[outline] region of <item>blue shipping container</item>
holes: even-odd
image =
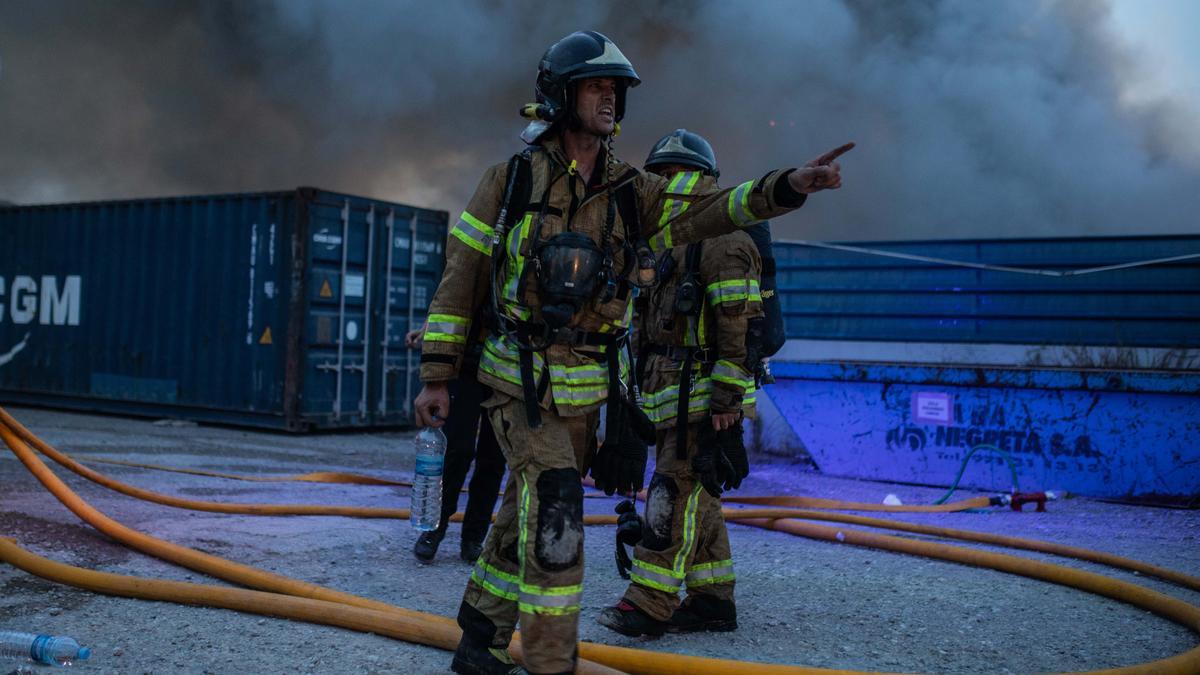
[[[403,346],[405,331],[420,326],[441,274],[448,213],[301,187],[295,191],[51,205],[0,207],[0,401],[302,430],[407,424],[416,390],[417,355]]]

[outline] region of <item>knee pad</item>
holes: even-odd
[[[645,513],[646,525],[643,534],[642,546],[650,550],[660,551],[669,548],[672,542],[672,529],[675,505],[679,494],[678,486],[673,478],[656,472],[652,476],[648,492]]]
[[[535,545],[535,556],[540,567],[547,571],[562,571],[578,565],[582,556],[583,534],[583,491],[579,472],[573,468],[544,470],[537,479],[536,488],[539,501]]]

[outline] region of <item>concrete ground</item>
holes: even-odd
[[[907,672],[988,673],[1085,670],[1134,664],[1169,656],[1199,646],[1197,634],[1143,610],[1068,588],[987,570],[731,525],[738,580],[739,631],[732,633],[629,640],[595,624],[598,612],[618,599],[624,587],[613,567],[613,527],[589,527],[586,542],[587,565],[581,639],[660,651],[831,668]],[[83,671],[113,673],[447,672],[449,653],[368,634],[227,611],[107,597],[51,584],[7,566],[0,566],[0,629],[72,635],[95,650]],[[191,512],[130,499],[59,469],[58,474],[92,506],[130,527],[245,564],[413,609],[454,616],[470,567],[458,559],[458,532],[453,526],[434,565],[421,567],[410,556],[415,534],[407,522],[319,517],[253,517]],[[13,408],[9,411],[48,442],[82,460],[108,458],[246,474],[277,474],[337,469],[405,480],[411,473],[410,433],[334,434],[300,437],[243,430]],[[1200,512],[1117,505],[1079,498],[1051,503],[1047,514],[1010,512],[896,515],[898,519],[1047,540],[1123,555],[1200,576]],[[59,562],[123,574],[211,583],[219,582],[131,551],[85,525],[55,500],[5,448],[0,453],[0,534]],[[133,485],[173,495],[215,501],[404,507],[408,496],[394,488],[296,483],[254,483],[95,464],[93,468]],[[893,493],[907,503],[930,503],[943,490],[833,478],[765,460],[756,465],[741,494],[791,494],[876,502]],[[1200,594],[1140,575],[1047,555],[1011,553],[1106,574],[1200,605]],[[614,499],[587,499],[588,513],[611,513]],[[0,661],[0,673],[9,673],[21,664]]]

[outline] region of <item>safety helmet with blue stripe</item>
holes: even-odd
[[[658,166],[671,165],[681,165],[696,169],[715,178],[720,175],[715,154],[709,142],[698,134],[680,128],[663,137],[656,143],[645,161],[644,168],[649,171]]]

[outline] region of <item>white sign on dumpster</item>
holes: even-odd
[[[919,424],[929,424],[946,426],[954,424],[953,407],[950,394],[941,392],[915,392],[912,398],[912,413],[915,422]]]

